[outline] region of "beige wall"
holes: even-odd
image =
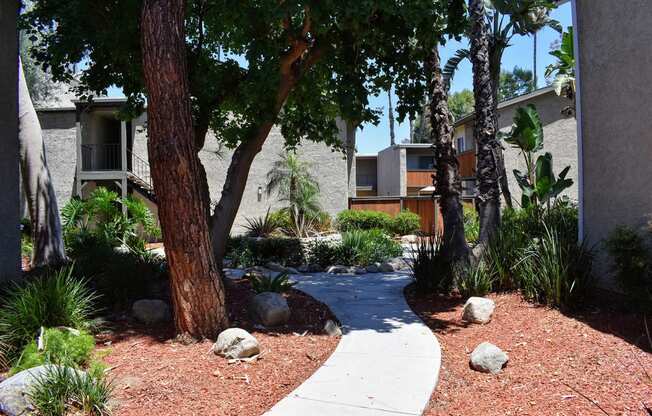
[[[652,213],[652,104],[652,5],[649,0],[630,0],[622,3],[611,0],[575,0],[575,11],[579,69],[578,117],[580,121],[582,166],[581,228],[591,244],[599,244],[617,225],[626,224],[639,229],[646,229]],[[604,252],[600,251],[598,257],[598,271],[604,276],[608,275],[608,262]]]

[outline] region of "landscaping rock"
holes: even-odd
[[[144,299],[134,302],[132,308],[132,315],[139,321],[146,324],[153,324],[163,322],[169,319],[170,315],[169,307],[164,301],[156,299]]]
[[[20,372],[0,383],[0,414],[11,416],[20,416],[30,414],[35,410],[29,400],[27,395],[29,391],[34,385],[39,378],[44,376],[51,365],[41,365]]]
[[[350,272],[350,270],[347,266],[339,265],[333,265],[328,268],[327,271],[328,274],[345,274]]]
[[[326,334],[332,337],[337,337],[342,336],[342,332],[340,327],[332,320],[328,320],[324,326],[324,330]]]
[[[390,259],[387,263],[393,266],[394,271],[404,270],[409,268],[408,264],[406,263],[404,259],[400,257],[395,257],[397,258]]]
[[[263,292],[253,297],[250,306],[250,310],[255,320],[264,325],[269,327],[283,325],[289,320],[290,314],[290,310],[286,300],[283,296],[277,293],[269,292]]]
[[[222,264],[223,264],[223,268],[232,268],[233,264],[233,261],[230,259],[223,259]]]
[[[366,268],[366,272],[369,273],[379,273],[380,271],[380,263],[373,263],[375,264],[368,265]]]
[[[318,264],[312,264],[310,265],[309,266],[309,271],[312,273],[316,273],[323,272],[324,270],[324,268]]]
[[[286,269],[285,267],[285,272],[287,272],[289,274],[299,274],[299,271],[296,269],[291,267],[287,267]]]
[[[301,265],[296,269],[301,273],[309,273],[311,270],[310,265]]]
[[[379,271],[385,273],[393,272],[395,271],[394,267],[391,263],[387,262],[382,262],[379,267]]]
[[[464,306],[462,319],[468,322],[483,324],[490,322],[495,308],[495,303],[490,299],[479,297],[470,297],[467,301]]]
[[[488,342],[480,343],[471,354],[470,360],[470,364],[473,369],[482,372],[495,374],[501,371],[501,369],[505,366],[509,359],[506,353],[496,346]]]
[[[401,237],[401,243],[405,244],[409,244],[416,243],[418,239],[418,236],[413,234],[409,234],[411,235],[405,235]]]
[[[358,275],[362,275],[367,273],[367,272],[366,268],[360,267],[356,267],[354,270],[355,274]]]
[[[239,328],[230,328],[221,332],[212,348],[213,352],[226,358],[232,359],[247,358],[260,353],[260,349],[258,341],[249,333],[243,329]]]

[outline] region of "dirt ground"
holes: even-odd
[[[262,353],[257,361],[234,363],[211,352],[212,339],[188,345],[173,340],[173,330],[170,326],[148,328],[124,321],[115,323],[115,329],[99,337],[98,346],[108,355],[103,359],[111,369],[110,376],[114,378],[116,407],[115,416],[144,415],[260,415],[288,394],[312,374],[333,352],[340,339],[324,335],[322,329],[326,321],[335,318],[327,307],[301,292],[293,290],[286,295],[292,314],[289,325],[268,330],[254,325],[247,316],[247,304],[253,293],[246,279],[229,283],[227,297],[232,325],[248,330],[258,339]]]
[[[492,321],[485,325],[468,325],[461,320],[463,301],[456,297],[432,296],[425,297],[416,295],[413,287],[407,287],[406,297],[411,306],[433,330],[442,347],[443,360],[439,383],[431,398],[426,415],[567,415],[650,415],[645,407],[652,408],[652,356],[641,315],[591,308],[574,315],[565,315],[557,310],[535,305],[525,301],[516,293],[489,295],[497,304]],[[491,342],[509,354],[509,362],[500,374],[493,375],[476,372],[469,367],[469,357],[474,348],[483,341]]]

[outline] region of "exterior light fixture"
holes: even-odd
[[[259,186],[257,190],[257,198],[258,202],[261,202],[262,198],[263,191],[261,186]]]

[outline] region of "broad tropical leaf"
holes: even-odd
[[[535,170],[536,174],[536,179],[535,188],[540,200],[544,201],[548,199],[555,182],[555,177],[553,172],[552,157],[552,153],[546,152],[545,154],[538,157],[536,162],[536,166]]]
[[[501,136],[505,141],[524,152],[537,152],[543,148],[543,127],[538,113],[534,105],[530,104],[525,107],[518,108],[514,117],[514,122],[510,134]]]

